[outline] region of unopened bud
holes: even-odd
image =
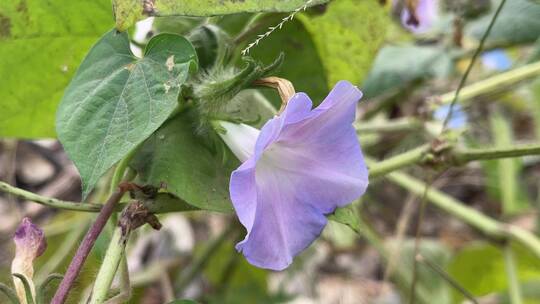
[[[15,256],[12,262],[11,271],[25,276],[30,285],[32,294],[35,296],[35,288],[32,280],[34,272],[33,263],[36,258],[43,254],[47,246],[47,245],[44,233],[37,225],[33,224],[29,218],[25,217],[15,232],[13,239],[15,243],[16,249]],[[26,303],[25,289],[23,284],[19,278],[13,277],[15,287],[19,298],[22,304]]]

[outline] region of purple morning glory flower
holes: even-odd
[[[403,9],[401,13],[401,19],[403,26],[412,32],[417,34],[421,34],[427,32],[431,28],[437,17],[438,13],[438,0],[418,0],[416,5],[414,15],[406,8]]]
[[[243,164],[231,174],[230,193],[233,204],[240,221],[247,230],[246,238],[235,246],[250,263],[258,267],[281,271],[291,264],[294,257],[310,245],[321,233],[327,222],[325,215],[332,213],[337,207],[343,207],[361,196],[366,190],[368,183],[368,172],[356,134],[352,124],[355,118],[356,105],[362,94],[356,87],[346,81],[340,81],[320,105],[313,110],[310,98],[305,93],[296,93],[289,101],[283,113],[268,121],[260,131],[247,125],[227,122],[218,122],[226,131],[221,137]]]

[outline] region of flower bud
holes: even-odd
[[[47,245],[44,233],[37,225],[33,224],[29,218],[25,217],[15,232],[13,239],[15,243],[16,249],[15,256],[12,262],[11,271],[25,276],[30,284],[32,294],[35,296],[35,288],[32,280],[34,271],[33,266],[33,261],[38,257],[43,254],[47,246]],[[26,300],[24,285],[19,278],[13,277],[14,283],[19,298],[22,304],[27,303]]]

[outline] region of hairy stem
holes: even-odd
[[[125,303],[129,301],[132,295],[132,290],[129,271],[128,267],[126,254],[124,254],[121,261],[119,266],[120,284],[120,288],[119,293],[105,302],[107,304],[118,304]]]
[[[122,197],[124,193],[123,189],[118,189],[111,195],[106,203],[100,211],[95,221],[87,233],[71,262],[62,281],[55,294],[52,300],[51,304],[62,304],[66,301],[68,294],[81,270],[82,267],[96,240],[105,226],[115,207]]]
[[[124,235],[121,227],[116,227],[104,258],[95,281],[95,284],[93,288],[91,299],[88,304],[100,304],[105,301],[112,282],[125,253],[125,249],[129,235],[128,234]]]

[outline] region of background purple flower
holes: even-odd
[[[456,103],[453,108],[452,115],[448,123],[448,128],[453,129],[459,129],[465,127],[468,119],[468,117],[466,113],[461,106],[461,105]],[[450,110],[450,105],[443,105],[437,108],[433,114],[433,118],[440,121],[444,121]]]
[[[481,59],[484,66],[489,69],[499,71],[509,70],[512,66],[512,61],[506,52],[502,49],[495,49],[493,50],[487,51],[483,53]]]
[[[419,34],[427,32],[432,26],[436,20],[438,15],[438,0],[419,0],[413,17],[407,8],[404,8],[401,12],[401,20],[404,27],[413,32]]]
[[[239,168],[232,173],[230,184],[230,192],[234,207],[241,222],[247,229],[247,234],[244,240],[237,244],[236,248],[243,253],[249,262],[259,267],[277,270],[282,270],[292,263],[292,258],[310,245],[321,233],[327,222],[325,215],[331,213],[338,207],[345,206],[362,195],[365,191],[368,184],[368,173],[353,124],[355,117],[356,104],[363,94],[349,82],[340,81],[320,105],[312,111],[312,102],[306,94],[298,93],[293,96],[282,114],[268,121],[263,127],[256,138],[250,130],[243,140],[245,146],[254,146],[254,152],[245,160],[247,155],[235,148],[240,129],[233,129],[231,133],[222,135],[233,151],[245,161]],[[251,144],[246,144],[246,138],[250,138]],[[231,126],[227,124],[222,125],[227,129]]]

